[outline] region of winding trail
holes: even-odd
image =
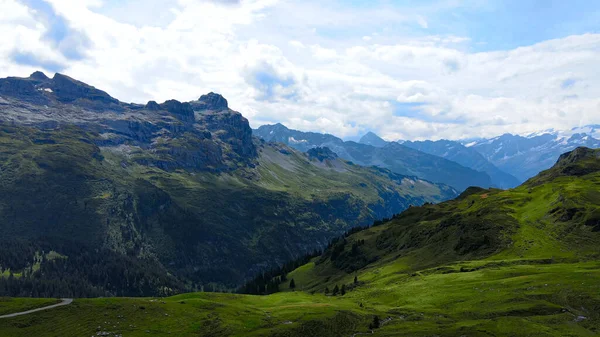
[[[62,302],[52,305],[35,309],[30,310],[11,314],[4,315],[0,316],[0,319],[5,318],[9,318],[33,313],[45,310],[53,309],[59,307],[68,305],[72,303],[74,299],[70,298],[64,298],[63,297]]]

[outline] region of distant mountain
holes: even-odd
[[[369,145],[377,147],[383,147],[385,146],[389,143],[372,132],[369,132],[363,136],[359,141],[359,143],[367,145]]]
[[[489,161],[500,169],[524,181],[549,168],[553,165],[562,153],[570,151],[581,146],[592,148],[600,148],[600,140],[591,135],[598,135],[599,125],[592,125],[587,127],[577,128],[567,131],[559,131],[551,130],[525,136],[506,134],[495,138],[466,142],[465,146],[473,149],[480,153]]]
[[[466,167],[479,171],[487,173],[491,178],[494,185],[501,188],[512,188],[518,186],[521,182],[519,179],[499,169],[491,163],[481,154],[473,148],[466,147],[459,142],[446,140],[440,140],[438,141],[414,141],[416,142],[407,141],[403,142],[402,145],[416,149],[420,151],[445,158],[456,162]]]
[[[396,173],[412,176],[417,176],[427,180],[449,185],[461,191],[470,186],[478,186],[489,187],[493,185],[491,178],[485,173],[468,168],[450,160],[422,152],[394,142],[388,143],[384,147],[379,147],[348,141],[346,142],[332,135],[292,130],[280,124],[264,125],[253,131],[254,135],[269,141],[280,142],[305,152],[312,148],[319,147],[328,147],[340,157],[360,165],[369,166],[376,166],[389,169]]]
[[[331,149],[343,158],[347,158],[349,156],[340,154],[343,150],[344,140],[330,134],[324,134],[313,132],[304,132],[290,129],[280,123],[272,125],[264,125],[252,131],[254,135],[268,142],[277,142],[289,145],[298,150],[305,152],[314,147],[327,147]]]
[[[0,79],[0,238],[0,281],[12,274],[19,276],[8,280],[8,288],[0,283],[0,296],[140,296],[165,295],[187,290],[232,288],[265,269],[325,246],[330,239],[357,226],[363,226],[400,212],[412,205],[445,200],[458,194],[451,187],[377,168],[365,168],[336,158],[329,149],[321,148],[306,154],[280,144],[267,143],[254,137],[247,121],[240,113],[229,109],[226,99],[213,92],[190,102],[171,100],[162,103],[132,104],[118,101],[105,92],[64,75],[56,74],[52,79],[37,71],[29,77]]]

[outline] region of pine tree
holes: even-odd
[[[330,293],[330,289],[327,287],[326,287],[324,292],[326,295]]]
[[[355,285],[358,284],[358,279],[356,275],[354,278],[354,283]]]
[[[294,288],[295,290],[296,286],[294,279],[292,278],[289,284],[289,288],[293,290]]]
[[[339,293],[339,288],[337,284],[336,285],[335,287],[334,287],[332,295],[335,296]]]
[[[373,330],[374,329],[378,329],[380,326],[380,320],[378,316],[374,316],[373,318],[373,322],[369,324],[369,329]]]
[[[341,290],[341,294],[343,297],[346,293],[346,285],[344,285],[346,284],[342,285]]]

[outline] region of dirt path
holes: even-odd
[[[59,307],[68,305],[72,303],[74,299],[68,298],[63,298],[61,303],[56,304],[48,306],[30,310],[17,313],[9,314],[1,316],[0,315],[0,319],[5,318],[9,318],[33,313],[45,310],[53,309]]]

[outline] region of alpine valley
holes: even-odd
[[[469,188],[455,200],[411,208],[390,220],[362,230],[356,230],[333,241],[322,254],[302,258],[258,276],[241,289],[257,295],[224,294],[200,292],[184,294],[166,298],[114,298],[78,299],[63,307],[8,319],[0,319],[0,331],[6,336],[254,336],[355,336],[371,334],[378,336],[596,336],[600,331],[600,250],[600,151],[582,147],[561,156],[555,166],[512,190]],[[56,303],[52,300],[13,298],[0,302],[0,312],[12,312]]]
[[[196,290],[234,289],[257,273],[326,246],[331,239],[357,226],[365,226],[403,211],[411,205],[443,201],[458,195],[454,188],[382,169],[361,167],[340,159],[327,148],[316,148],[304,154],[282,144],[268,143],[254,138],[247,120],[239,113],[229,109],[227,101],[213,92],[187,103],[170,100],[160,104],[152,101],[144,105],[123,103],[100,90],[61,74],[49,78],[40,71],[27,78],[0,79],[0,231],[0,275],[0,295],[21,296],[117,296],[164,295]]]
[[[188,103],[172,100],[142,104],[125,103],[96,88],[58,73],[51,78],[37,71],[27,78],[0,78],[0,297],[0,336],[272,336],[276,337],[439,336],[598,336],[600,330],[600,154],[594,128],[527,136],[506,135],[486,140],[389,142],[370,132],[358,142],[345,141],[332,135],[291,130],[281,124],[262,126],[253,132],[243,115],[230,109],[224,97],[212,92]]]

